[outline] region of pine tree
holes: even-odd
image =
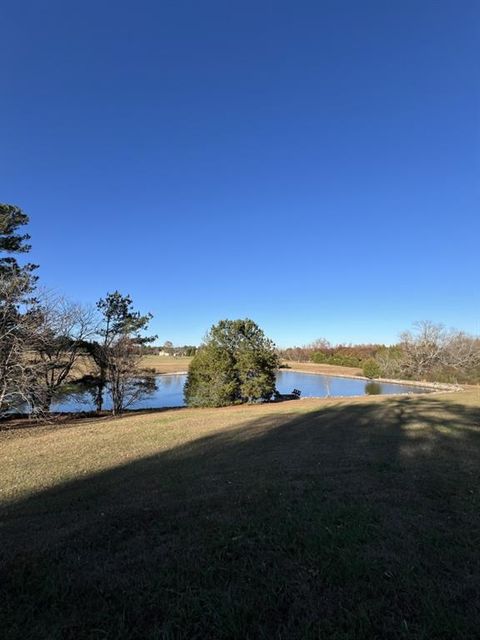
[[[279,361],[273,342],[269,340],[255,322],[249,319],[223,320],[211,328],[204,343],[197,352],[191,363],[184,391],[186,403],[191,406],[225,406],[236,403],[251,402],[261,399],[269,399],[275,390],[275,374]]]
[[[30,235],[18,233],[18,229],[29,223],[29,218],[19,207],[8,204],[0,204],[0,413],[10,408],[15,399],[19,399],[27,384],[28,374],[26,364],[26,354],[29,347],[31,330],[35,320],[35,312],[32,306],[34,302],[31,296],[37,279],[33,272],[37,266],[29,263],[20,266],[15,255],[28,253],[31,247],[28,243]]]

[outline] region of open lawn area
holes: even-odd
[[[310,362],[305,362],[285,361],[284,363],[289,369],[301,371],[308,373],[318,373],[335,376],[335,375],[352,376],[363,375],[362,369],[357,367],[349,367],[326,364],[318,364]],[[144,357],[141,364],[147,368],[154,369],[156,373],[175,373],[188,371],[189,366],[192,358],[188,357],[174,357],[164,356],[150,355]]]
[[[0,535],[0,628],[4,639],[252,639],[429,639],[478,638],[480,623],[480,390],[472,389],[464,392],[403,397],[313,400],[220,409],[177,409],[0,432],[0,485],[2,504]]]
[[[363,372],[362,368],[327,364],[319,364],[311,362],[305,362],[285,361],[284,364],[290,369],[300,371],[307,373],[318,373],[333,376],[339,375],[352,377],[357,376],[363,376]]]
[[[162,374],[169,373],[187,372],[192,358],[190,357],[174,357],[153,355],[149,355],[143,357],[141,365],[147,368],[154,369],[156,373]]]
[[[192,357],[176,357],[152,355],[142,357],[141,366],[154,371],[158,374],[163,374],[186,373],[192,360]],[[307,373],[317,373],[335,376],[335,375],[352,376],[363,375],[362,369],[355,367],[348,367],[325,364],[319,364],[308,362],[299,362],[289,361],[284,363],[288,369],[303,371]],[[72,377],[77,378],[86,374],[91,374],[95,372],[95,367],[92,362],[86,357],[81,357],[74,368]]]
[[[142,358],[141,362],[141,366],[147,369],[152,370],[158,374],[181,373],[187,372],[192,358],[188,357],[175,357],[151,355],[147,355]],[[92,360],[87,357],[79,357],[77,361],[70,377],[74,379],[89,374],[95,374],[96,368]]]

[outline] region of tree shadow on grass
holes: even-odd
[[[41,492],[5,508],[2,515],[3,623],[6,638],[296,638],[476,638],[480,621],[479,501],[480,409],[424,395],[355,404],[335,404],[292,416],[270,413],[171,450]]]
[[[73,424],[78,425],[90,425],[110,420],[113,418],[119,422],[133,415],[140,416],[176,411],[185,410],[185,406],[129,409],[114,417],[109,409],[100,412],[94,411],[58,412],[53,412],[43,416],[35,418],[23,413],[12,414],[0,417],[0,431],[10,431],[54,426],[58,428],[64,427],[71,428]]]

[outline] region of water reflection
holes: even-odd
[[[373,382],[368,382],[365,386],[365,394],[368,395],[378,395],[382,393],[382,387],[379,383],[375,382],[371,381]]]
[[[176,385],[177,383],[176,377],[178,376],[167,374],[162,374],[164,375],[158,377],[161,379],[161,383],[166,389]]]

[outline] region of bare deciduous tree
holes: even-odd
[[[38,320],[34,335],[30,336],[31,341],[29,362],[30,374],[30,387],[28,400],[34,411],[49,411],[52,402],[61,388],[69,379],[80,356],[84,354],[86,341],[90,338],[94,330],[94,316],[91,310],[61,298],[50,298],[45,299],[39,304],[36,312]]]
[[[112,401],[112,411],[114,415],[120,413],[150,392],[156,390],[155,378],[141,369],[142,352],[135,340],[128,336],[122,336],[109,348],[107,371],[107,387],[110,393]]]
[[[448,330],[442,325],[427,321],[422,321],[414,324],[414,330],[402,332],[400,345],[401,351],[401,370],[405,376],[420,380],[425,379],[457,379],[467,377],[472,370],[480,366],[480,343],[478,339],[456,330]]]
[[[402,350],[402,370],[407,376],[419,379],[423,379],[427,374],[439,368],[447,342],[447,334],[443,325],[433,323],[429,321],[415,322],[413,331],[405,331],[400,336],[400,343]]]
[[[480,367],[480,340],[460,331],[455,331],[450,334],[445,355],[445,366],[456,372],[467,372]]]

